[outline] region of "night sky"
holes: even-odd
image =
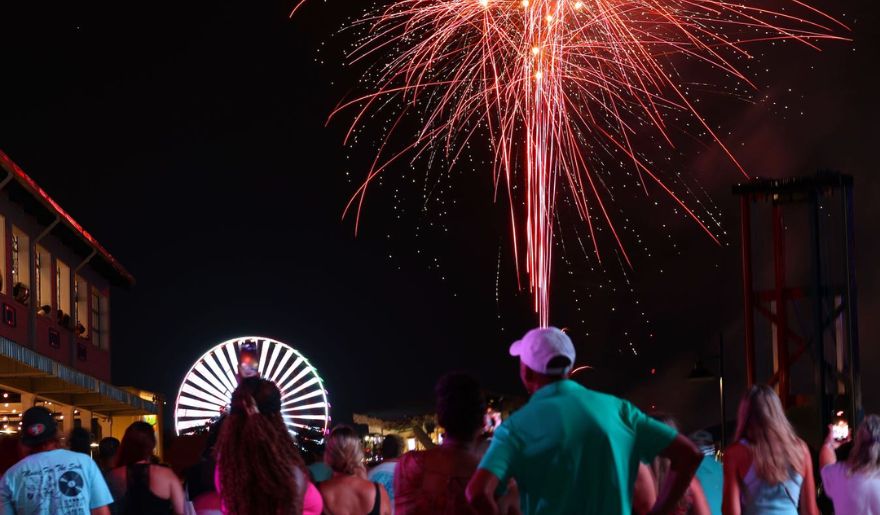
[[[134,289],[112,294],[113,382],[163,392],[171,405],[181,379],[196,358],[216,343],[240,335],[263,335],[287,342],[308,357],[326,380],[336,420],[349,421],[350,413],[430,403],[432,384],[444,370],[471,370],[493,391],[520,393],[515,361],[505,355],[509,343],[534,324],[527,293],[516,291],[505,205],[493,205],[491,174],[466,167],[441,183],[439,201],[421,211],[421,185],[404,166],[370,191],[357,238],[352,219],[341,220],[343,207],[369,166],[366,151],[344,149],[345,118],[324,126],[328,114],[356,82],[357,75],[342,63],[347,41],[336,30],[362,10],[355,1],[310,1],[290,20],[290,1],[173,2],[161,0],[149,3],[95,2],[24,3],[27,7],[0,5],[2,73],[0,85],[0,147],[86,228],[138,279]],[[656,193],[648,199],[633,187],[615,201],[647,241],[633,253],[633,270],[621,265],[610,245],[602,267],[571,250],[578,228],[561,231],[568,250],[558,252],[552,322],[570,329],[581,361],[597,367],[582,377],[584,384],[630,397],[644,407],[671,410],[691,426],[718,421],[712,385],[687,383],[684,378],[697,357],[713,368],[719,335],[725,339],[730,400],[743,389],[742,314],[738,205],[729,188],[741,178],[716,148],[679,148],[668,173],[683,172],[679,183],[718,212],[726,235],[718,246]],[[840,0],[812,2],[851,24],[853,42],[823,42],[821,53],[787,43],[767,48],[754,72],[761,88],[754,102],[734,102],[709,93],[705,108],[728,135],[725,140],[751,174],[769,177],[809,174],[826,167],[855,175],[857,247],[863,369],[871,372],[878,362],[880,262],[880,182],[876,162],[880,114],[874,69],[880,60],[875,2]],[[869,373],[863,386],[867,411],[880,411],[880,384]]]

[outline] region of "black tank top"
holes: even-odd
[[[166,515],[172,512],[172,504],[170,499],[164,499],[157,496],[150,490],[150,464],[134,464],[127,467],[127,475],[125,501],[124,508],[120,514],[125,515]]]
[[[375,493],[374,504],[372,510],[366,515],[380,515],[381,501],[380,487],[379,483],[374,483],[375,489]]]

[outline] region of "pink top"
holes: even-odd
[[[294,469],[298,480],[302,479],[306,481],[306,488],[303,500],[303,515],[321,515],[323,508],[323,500],[319,491],[308,479],[307,476],[298,469]],[[214,479],[215,487],[219,496],[221,488],[219,473],[219,459],[218,464],[215,468]],[[224,515],[228,513],[224,508],[223,511]]]

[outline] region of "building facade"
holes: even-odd
[[[110,384],[111,368],[110,294],[113,287],[128,289],[134,285],[134,278],[81,226],[53,200],[4,153],[0,150],[0,435],[13,436],[18,432],[21,413],[33,405],[44,405],[56,414],[61,429],[66,433],[76,426],[89,429],[96,440],[104,436],[118,436],[134,419],[146,419],[157,426],[157,436],[162,437],[159,401],[152,393],[128,388],[119,388]]]

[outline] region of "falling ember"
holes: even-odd
[[[595,256],[600,257],[596,223],[608,228],[628,265],[630,261],[606,205],[610,196],[595,173],[589,142],[596,141],[626,157],[647,195],[649,184],[663,191],[714,240],[718,240],[701,219],[665,183],[633,142],[651,133],[672,147],[677,127],[672,127],[671,116],[686,117],[726,153],[733,166],[746,173],[697,109],[683,84],[684,60],[704,65],[718,77],[755,87],[735,62],[751,58],[749,45],[790,39],[814,48],[817,40],[846,39],[834,33],[845,25],[798,0],[789,0],[790,8],[775,10],[763,7],[759,0],[732,3],[714,0],[451,0],[399,0],[355,23],[367,29],[365,39],[348,55],[352,63],[371,59],[378,63],[365,78],[370,91],[340,105],[330,117],[347,108],[358,108],[345,141],[367,120],[392,104],[399,106],[368,175],[345,209],[355,209],[357,227],[367,188],[389,165],[403,159],[416,159],[440,151],[452,167],[468,143],[483,140],[492,148],[495,185],[503,184],[509,206],[516,266],[524,265],[540,323],[547,326],[557,201],[566,194],[591,234]],[[390,136],[406,117],[418,121],[420,128],[403,148],[391,149]]]

